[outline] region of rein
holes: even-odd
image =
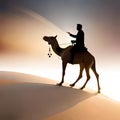
[[[51,47],[49,43],[48,55],[50,59],[51,55],[52,57]],[[59,44],[62,45],[69,45],[71,43],[62,43],[64,44]]]
[[[49,47],[48,54],[49,58],[52,56],[50,44]]]

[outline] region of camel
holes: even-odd
[[[85,83],[84,84],[81,88],[81,90],[85,88],[86,85],[90,79],[90,74],[89,72],[90,68],[91,68],[96,77],[97,81],[98,91],[99,94],[100,92],[99,76],[99,75],[96,70],[95,62],[95,58],[94,57],[90,52],[86,51],[87,52],[77,52],[74,56],[73,62],[72,64],[79,64],[80,68],[80,72],[78,77],[76,81],[73,83],[69,85],[72,87],[74,87],[76,83],[80,80],[81,77],[82,79],[82,74],[84,69],[85,69],[87,78]],[[43,39],[44,41],[48,42],[49,46],[50,44],[53,50],[57,55],[61,57],[62,63],[62,78],[61,82],[56,85],[62,86],[62,85],[64,82],[65,70],[68,62],[69,63],[71,64],[70,62],[71,52],[70,52],[72,47],[74,46],[71,45],[65,48],[62,48],[60,47],[56,38],[57,38],[57,34],[56,36],[44,36]]]

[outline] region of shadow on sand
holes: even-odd
[[[54,85],[50,84],[36,83],[23,83],[21,84],[18,83],[14,84],[0,85],[0,120],[38,120],[43,119],[50,116],[68,109],[77,104],[95,95],[87,92],[76,89],[71,88],[67,87],[61,87]],[[25,77],[29,79],[29,75],[25,75],[27,76]],[[40,80],[44,80],[44,78],[40,78]],[[20,73],[15,73],[18,74]]]

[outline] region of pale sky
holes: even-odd
[[[68,31],[77,32],[75,31],[76,27],[76,24],[79,23],[83,24],[83,28],[87,31],[86,34],[90,34],[87,32],[91,31],[89,32],[93,31],[96,35],[96,31],[98,35],[97,36],[101,35],[105,37],[108,36],[110,36],[104,40],[101,37],[102,42],[107,41],[107,39],[111,46],[113,43],[117,45],[120,44],[119,40],[120,24],[120,13],[119,15],[120,9],[120,1],[118,0],[72,0],[3,0],[1,1],[0,2],[2,3],[0,8],[0,12],[4,14],[13,13],[20,16],[22,14],[20,14],[13,8],[17,7],[26,8],[32,10],[37,13],[46,18],[59,27],[64,31]]]

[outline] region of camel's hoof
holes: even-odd
[[[98,93],[102,93],[100,92],[101,88],[99,87],[98,87]]]
[[[55,85],[59,86],[62,86],[62,83],[58,83]]]
[[[84,88],[85,87],[81,87],[80,90],[83,90]]]
[[[71,84],[68,86],[73,87],[74,87],[75,84]]]
[[[99,93],[97,94],[101,93],[99,89],[97,93]]]

